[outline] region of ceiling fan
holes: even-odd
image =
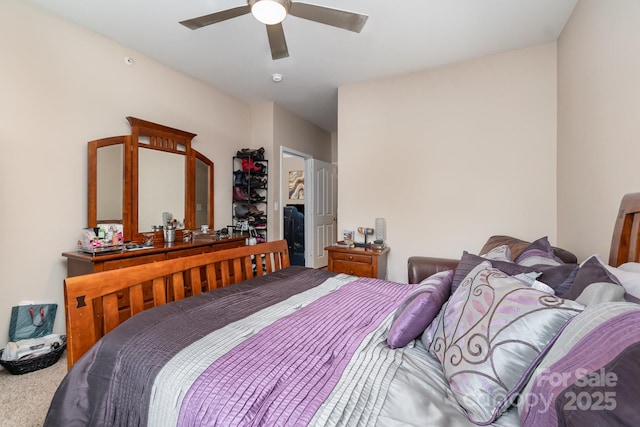
[[[246,5],[233,8],[187,20],[179,23],[193,30],[250,13],[259,21],[265,23],[273,60],[285,58],[289,56],[285,37],[282,25],[283,21],[289,13],[294,16],[358,33],[361,31],[369,16],[346,11],[289,0],[248,0]]]

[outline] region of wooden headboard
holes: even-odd
[[[616,267],[627,262],[640,262],[640,193],[629,193],[624,196],[621,202],[614,228],[609,259],[609,265]]]
[[[64,282],[66,326],[67,332],[67,355],[69,368],[95,343],[103,336],[128,318],[144,310],[206,291],[240,282],[244,280],[270,273],[291,266],[286,240],[281,240],[262,244],[218,251],[108,271],[66,278]],[[126,308],[121,302],[126,301]],[[255,263],[256,259],[263,261]]]

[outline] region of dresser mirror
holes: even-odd
[[[138,230],[143,231],[151,231],[153,226],[162,226],[162,212],[169,212],[177,221],[182,222],[186,219],[185,214],[185,190],[186,160],[184,155],[147,148],[140,145],[138,153]]]
[[[94,147],[96,159],[96,174],[95,178],[96,182],[96,213],[97,223],[122,223],[123,217],[123,201],[124,141],[118,139],[110,138],[114,143]]]
[[[171,128],[131,117],[127,117],[132,129],[131,135],[106,138],[88,142],[88,227],[94,227],[102,223],[122,223],[125,240],[142,241],[142,234],[152,231],[152,226],[163,226],[163,212],[170,212],[175,220],[187,229],[198,228],[203,225],[213,226],[213,182],[214,164],[205,156],[191,148],[191,141],[195,134]]]

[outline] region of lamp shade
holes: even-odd
[[[256,0],[251,3],[251,12],[256,19],[266,25],[273,25],[282,22],[287,15],[290,2],[283,0]]]

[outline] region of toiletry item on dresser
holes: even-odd
[[[164,235],[163,233],[165,243],[171,243],[175,241],[176,231],[176,227],[173,225],[165,225],[164,228]]]

